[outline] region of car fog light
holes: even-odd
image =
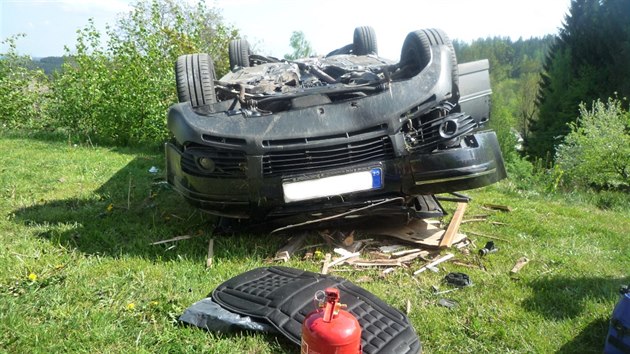
[[[205,157],[201,157],[203,158],[199,158],[198,162],[201,167],[205,170],[209,172],[213,172],[215,169],[215,163],[212,159]]]
[[[458,129],[458,123],[455,121],[450,119],[443,122],[439,129],[439,132],[442,138],[450,138],[454,136],[457,133]]]

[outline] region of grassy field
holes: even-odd
[[[265,334],[217,334],[178,325],[176,320],[185,308],[208,294],[223,281],[255,267],[264,266],[287,237],[259,235],[212,236],[214,219],[187,206],[163,181],[164,152],[94,147],[62,139],[36,138],[2,132],[0,144],[0,351],[24,353],[80,352],[126,352],[297,353],[299,349],[283,338]],[[463,224],[461,229],[474,241],[470,255],[455,250],[457,260],[477,266],[480,261],[486,270],[445,263],[439,273],[426,272],[413,278],[410,274],[424,263],[417,260],[409,270],[401,268],[385,278],[377,270],[357,270],[339,266],[334,274],[350,279],[402,311],[411,303],[410,318],[422,341],[425,353],[577,353],[602,352],[609,319],[621,285],[630,283],[630,210],[604,211],[573,198],[544,196],[534,191],[520,191],[509,181],[469,193],[473,198],[465,218],[490,213],[489,221]],[[442,295],[459,303],[453,310],[437,306],[438,296],[433,294],[432,285],[447,289],[442,279],[448,271],[467,272],[475,286]],[[499,251],[479,260],[475,252],[489,240],[476,234],[493,235]],[[294,260],[285,265],[313,271],[321,269],[320,262]],[[205,268],[208,238],[214,237],[214,268]],[[481,208],[484,202],[511,206],[512,212],[492,212]],[[532,261],[513,277],[508,272],[522,255]],[[151,242],[189,234],[193,239],[153,246]],[[153,165],[160,170],[155,174],[148,172]],[[443,203],[452,214],[454,204]],[[321,243],[315,235],[310,242]]]

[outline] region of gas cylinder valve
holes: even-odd
[[[361,354],[361,329],[360,325],[355,317],[343,309],[347,306],[340,303],[339,289],[333,288],[326,288],[324,292],[325,299],[321,297],[321,291],[315,294],[315,299],[318,304],[317,308],[306,316],[302,325],[301,346],[301,354],[327,353],[348,354]]]

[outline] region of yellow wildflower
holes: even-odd
[[[28,275],[28,279],[33,282],[37,280],[38,277],[37,276],[35,273],[31,273]]]
[[[110,203],[107,207],[107,209],[106,207],[107,212],[112,212],[113,208],[114,208],[113,204]]]
[[[128,305],[127,303],[126,309],[129,311],[133,311],[135,308],[135,304],[133,303],[129,303]]]

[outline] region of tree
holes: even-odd
[[[574,120],[578,113],[580,102],[592,102],[612,96],[616,91],[623,97],[630,96],[630,84],[627,79],[630,72],[630,0],[573,0],[560,33],[545,62],[538,99],[539,117],[530,122],[530,133],[526,142],[527,152],[534,157],[545,158],[554,156],[555,147],[570,130],[568,123]]]
[[[621,100],[609,98],[606,104],[600,100],[593,103],[592,109],[588,110],[585,104],[580,104],[580,115],[578,121],[570,124],[570,132],[564,139],[563,143],[558,146],[556,160],[557,164],[564,173],[564,177],[568,182],[584,186],[593,186],[599,188],[621,188],[630,186],[630,114],[622,108]]]
[[[32,60],[28,57],[17,54],[16,41],[25,35],[21,34],[6,38],[2,43],[7,45],[8,49],[7,53],[0,53],[0,126],[11,128],[32,128],[44,126],[47,122],[44,112],[47,96],[47,78],[41,70],[33,70],[29,69]]]
[[[293,31],[290,40],[290,45],[293,49],[293,53],[284,55],[284,58],[288,60],[294,60],[300,58],[309,57],[316,54],[313,50],[309,41],[305,39],[305,34],[301,31]]]
[[[56,76],[53,87],[54,100],[51,113],[60,125],[76,133],[118,144],[160,143],[168,137],[165,114],[169,106],[177,101],[175,86],[174,63],[179,55],[193,53],[209,53],[215,61],[215,68],[219,75],[228,71],[228,42],[239,34],[236,30],[223,24],[217,10],[206,8],[202,0],[195,7],[182,0],[145,0],[136,3],[131,12],[107,29],[107,41],[103,42],[91,19],[86,27],[78,32],[77,42],[73,51],[67,50],[67,59],[60,74]]]
[[[493,92],[490,126],[497,132],[503,153],[508,159],[512,156],[518,156],[514,151],[517,138],[515,131],[524,137],[528,134],[528,121],[534,119],[538,113],[534,102],[538,91],[539,76],[546,53],[554,39],[551,35],[541,38],[519,39],[515,42],[508,38],[495,37],[475,40],[470,44],[455,40],[453,43],[460,63],[482,59],[488,59],[490,63],[490,73]]]

